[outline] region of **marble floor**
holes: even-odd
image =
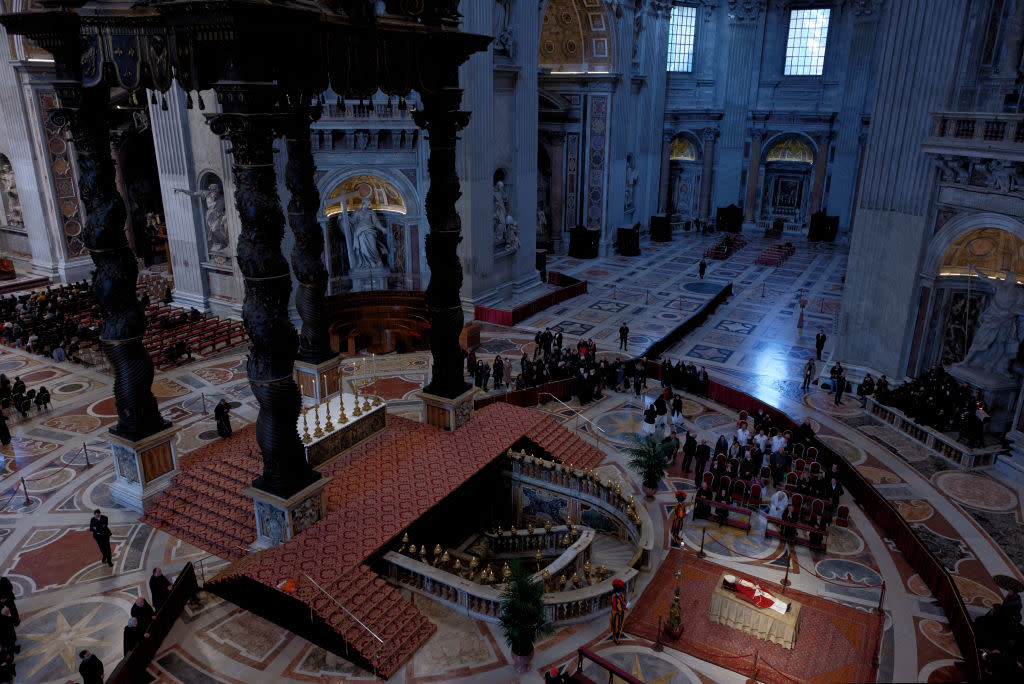
[[[0,570],[13,581],[22,618],[18,682],[60,683],[73,676],[78,650],[89,647],[112,669],[121,655],[121,634],[133,598],[146,594],[149,571],[159,564],[170,575],[190,560],[208,577],[225,562],[139,522],[138,515],[115,506],[108,493],[114,470],[102,435],[115,420],[109,375],[0,347],[0,372],[52,391],[53,409],[10,426],[15,441],[5,449],[0,493]],[[829,336],[823,361],[830,361],[847,257],[844,245],[796,243],[796,253],[778,268],[753,263],[768,242],[757,237],[728,260],[711,263],[706,280],[733,282],[734,294],[705,323],[666,353],[705,365],[714,378],[760,397],[796,418],[810,417],[822,438],[876,484],[912,524],[954,576],[970,609],[980,614],[1002,597],[991,576],[1002,573],[1021,578],[1022,482],[986,472],[963,473],[937,455],[867,416],[854,396],[836,407],[825,392],[800,392],[800,367],[813,352],[813,335],[821,327]],[[712,237],[683,234],[670,244],[644,244],[641,258],[611,257],[597,260],[553,259],[548,268],[588,280],[589,293],[542,312],[513,328],[485,324],[480,358],[531,352],[537,328],[560,327],[569,341],[583,335],[595,340],[602,355],[617,356],[617,326],[628,321],[632,354],[682,320],[696,306],[697,262]],[[880,531],[853,506],[851,526],[833,529],[825,555],[798,548],[790,577],[796,589],[866,610],[878,604],[878,584],[885,581],[885,624],[878,681],[946,681],[959,654],[944,617],[923,584]],[[499,630],[418,597],[416,606],[439,626],[436,634],[392,680],[402,682],[464,681],[469,682],[539,681],[543,669],[572,662],[576,648],[588,645],[648,682],[739,682],[746,678],[670,648],[654,653],[649,642],[631,637],[618,646],[609,640],[606,619],[560,630],[537,645],[532,674],[517,676]],[[165,641],[150,671],[157,682],[340,682],[373,680],[370,674],[284,630],[210,594],[200,592]],[[254,420],[257,408],[245,378],[243,350],[237,350],[156,376],[153,388],[165,416],[181,427],[176,448],[184,456],[217,438],[211,409],[222,396],[232,402],[235,428]],[[545,409],[598,445],[607,456],[601,471],[614,472],[643,500],[619,448],[639,423],[639,403],[629,394],[609,394],[581,410],[601,431],[576,418],[577,405],[550,405]],[[429,354],[347,359],[346,381],[360,384],[372,375],[393,413],[419,420],[423,410],[414,395],[429,374]],[[780,544],[753,531],[748,536],[712,526],[704,531],[706,552],[713,561],[776,582],[785,572]],[[691,396],[686,403],[685,425],[714,440],[737,419],[728,408]],[[657,530],[656,568],[667,552],[667,523],[674,490],[693,488],[691,479],[674,469],[647,510]],[[102,566],[87,529],[90,512],[98,506],[110,517],[115,567]],[[687,546],[699,546],[703,522],[687,529]],[[801,289],[808,299],[803,330],[797,327]],[[653,573],[640,575],[641,590]]]

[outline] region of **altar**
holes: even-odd
[[[719,578],[710,600],[709,615],[710,620],[739,630],[743,632],[779,645],[787,649],[794,649],[799,630],[802,605],[798,602],[776,596],[790,605],[784,614],[770,608],[759,608],[740,597],[734,592],[724,588],[724,578],[727,573],[723,573]]]
[[[302,439],[307,461],[315,468],[319,468],[334,458],[386,428],[386,402],[379,402],[376,406],[366,398],[346,393],[341,393],[320,404],[304,410],[298,418],[297,428]],[[318,428],[321,434],[316,436]],[[344,405],[344,420],[342,409]]]

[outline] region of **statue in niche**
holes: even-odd
[[[514,0],[496,0],[499,8],[494,14],[495,19],[494,30],[495,39],[493,44],[495,53],[513,57],[514,43],[514,31],[513,27],[514,21],[512,16]]]
[[[496,180],[493,191],[493,207],[494,213],[493,220],[494,246],[504,245],[517,252],[520,246],[518,227],[515,218],[512,216],[502,180]]]
[[[1016,357],[1019,345],[1023,337],[1020,316],[1024,316],[1024,290],[1017,287],[1017,273],[1007,270],[1004,281],[996,281],[995,291],[987,306],[979,315],[976,329],[969,349],[960,365],[996,375],[1007,375],[1009,363]],[[974,268],[970,267],[978,276],[983,275]]]
[[[223,186],[219,178],[213,174],[207,174],[206,179],[206,188],[193,192],[182,189],[174,189],[180,192],[202,200],[204,207],[204,218],[208,251],[212,253],[223,252],[229,248],[229,240],[226,222],[226,213]]]
[[[629,153],[626,160],[625,197],[625,208],[630,210],[634,205],[634,198],[636,185],[638,181],[639,174],[635,160],[634,155]]]
[[[388,252],[386,238],[382,225],[376,213],[370,207],[371,203],[370,196],[362,197],[361,206],[349,216],[347,209],[347,201],[342,201],[342,223],[351,248],[354,262],[353,267],[357,269],[379,270],[385,266]]]
[[[6,225],[19,226],[23,224],[23,220],[19,197],[16,186],[13,168],[7,158],[0,154],[0,194],[1,192]]]
[[[968,182],[970,174],[970,164],[968,159],[964,157],[944,156],[938,156],[937,161],[940,170],[941,180],[958,184],[964,184]]]

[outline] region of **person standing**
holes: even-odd
[[[816,369],[814,359],[809,358],[804,368],[803,378],[802,391],[808,392],[813,380]],[[819,357],[820,359],[820,352]]]
[[[834,403],[836,406],[840,405],[844,391],[845,391],[846,381],[845,371],[840,371],[835,380],[835,398]]]
[[[699,483],[710,459],[711,455],[711,449],[706,440],[701,440],[700,444],[696,447],[695,453],[696,463],[696,469],[694,479],[694,483]]]
[[[147,638],[151,635],[139,626],[138,618],[132,617],[124,628],[123,635],[123,646],[124,656],[127,656],[143,638]]]
[[[827,337],[823,330],[824,329],[820,329],[816,335],[815,340],[816,351],[818,360],[821,360],[822,353]]]
[[[613,639],[616,644],[620,643],[621,634],[623,627],[626,610],[630,607],[626,595],[626,585],[624,581],[620,579],[615,579],[612,584],[613,588],[613,593],[611,599],[610,632]]]
[[[705,276],[707,269],[707,264],[706,260],[702,257],[699,263],[699,276],[702,281]]]
[[[146,598],[139,596],[130,609],[130,615],[138,620],[138,626],[141,631],[147,632],[155,614],[153,607],[144,599]]]
[[[110,540],[112,533],[109,528],[109,524],[107,516],[101,514],[100,509],[95,509],[94,514],[89,524],[89,528],[98,546],[102,556],[101,563],[105,563],[113,568]]]
[[[497,355],[493,363],[493,369],[494,385],[495,389],[500,389],[504,378],[504,365],[500,355]]]
[[[92,653],[88,650],[82,650],[79,654],[81,661],[79,668],[79,672],[83,679],[83,684],[103,684],[104,669],[101,661]]]
[[[153,605],[158,611],[169,596],[171,588],[171,583],[166,576],[163,575],[161,568],[158,567],[153,569],[149,582],[149,586]]]
[[[619,350],[628,350],[628,342],[629,328],[624,321],[619,328],[619,339],[620,345]]]
[[[503,362],[503,380],[505,387],[511,389],[511,361],[507,360]]]
[[[216,406],[214,411],[217,433],[222,439],[226,439],[230,437],[232,433],[232,429],[229,416],[230,406],[223,397]]]
[[[686,473],[691,472],[691,466],[697,449],[696,434],[692,431],[687,429],[684,443],[682,448],[683,454],[683,460],[681,466],[681,470]]]
[[[10,444],[11,440],[11,435],[5,418],[2,412],[0,412],[0,444],[6,446]]]

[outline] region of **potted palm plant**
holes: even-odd
[[[663,441],[659,432],[652,435],[642,435],[633,433],[630,437],[630,444],[623,449],[629,457],[628,465],[640,476],[646,500],[652,500],[657,490],[659,481],[666,473],[670,462],[674,455],[674,444],[671,440]]]
[[[553,632],[553,624],[547,620],[544,610],[543,596],[545,588],[543,583],[532,581],[531,576],[517,559],[510,563],[511,574],[501,598],[500,626],[513,655],[513,666],[516,672],[523,673],[529,671],[536,638]]]

